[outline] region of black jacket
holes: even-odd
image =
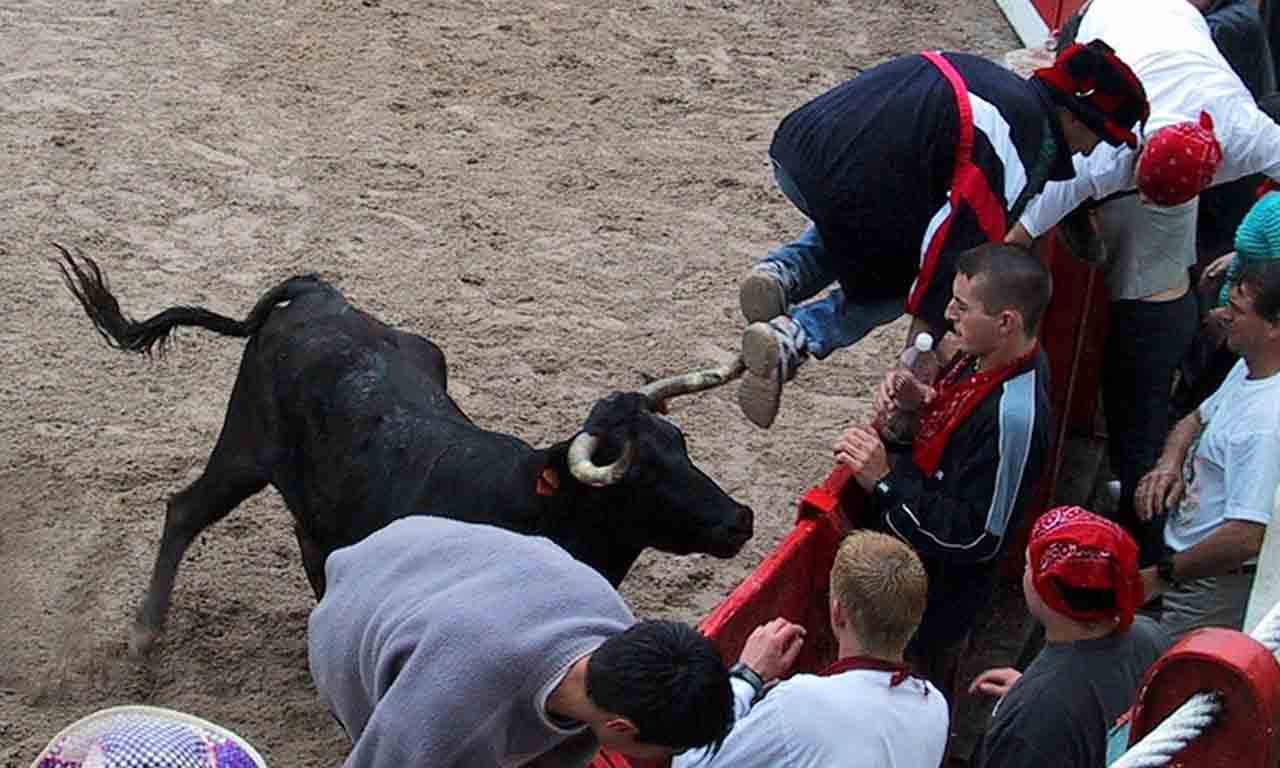
[[[925,248],[947,214],[960,122],[955,93],[939,69],[919,54],[888,61],[815,98],[786,117],[775,132],[769,154],[796,183],[824,243],[831,270],[853,302],[901,298],[908,294],[919,270]],[[1006,212],[1005,231],[1016,221],[1028,201],[1050,180],[1070,179],[1075,172],[1050,93],[1038,81],[1026,80],[993,62],[973,55],[946,53],[945,57],[963,77],[973,106],[975,130],[973,159]],[[988,241],[971,209],[954,211],[937,270],[924,291],[918,313],[938,328],[951,293],[954,255]]]
[[[988,598],[998,571],[1007,538],[1021,523],[1047,463],[1051,425],[1047,361],[1043,352],[992,392],[951,435],[944,450],[939,471],[928,477],[905,455],[871,494],[874,525],[910,543],[923,560],[929,579],[928,603],[916,644],[923,649],[944,649],[960,641],[971,625],[975,613]]]

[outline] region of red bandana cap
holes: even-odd
[[[1137,167],[1138,188],[1145,197],[1158,205],[1167,206],[1177,205],[1189,201],[1210,185],[1223,157],[1222,150],[1214,134],[1212,117],[1206,112],[1201,112],[1198,122],[1184,122],[1164,127],[1153,133],[1142,152]]]
[[[1135,125],[1144,125],[1150,114],[1150,107],[1144,87],[1132,69],[1116,55],[1113,49],[1101,40],[1092,40],[1087,45],[1073,44],[1058,53],[1053,66],[1035,70],[1032,77],[1044,85],[1056,103],[1068,109],[1102,140],[1114,146],[1127,145],[1135,149],[1138,142],[1133,129]]]
[[[1130,626],[1143,597],[1143,589],[1138,568],[1138,549],[1132,537],[1116,524],[1082,508],[1073,506],[1053,508],[1037,519],[1030,536],[1028,558],[1034,586],[1039,597],[1054,611],[1077,620],[1090,622],[1115,618],[1120,631],[1124,631]],[[1060,586],[1114,592],[1115,600],[1114,608],[1086,610],[1070,606],[1062,596]]]

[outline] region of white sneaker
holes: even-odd
[[[765,261],[754,266],[740,285],[740,305],[743,315],[749,323],[763,323],[785,314],[788,308],[786,281],[782,272],[775,264]]]
[[[762,428],[769,428],[778,414],[783,384],[793,377],[807,355],[803,327],[784,315],[767,322],[754,322],[745,329],[742,342],[742,356],[747,368],[739,384],[738,399],[741,410],[751,422]]]

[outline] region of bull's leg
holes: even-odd
[[[223,439],[227,437],[225,429],[202,475],[189,486],[172,497],[168,504],[161,542],[147,593],[136,615],[129,649],[135,657],[144,655],[151,649],[163,628],[178,567],[186,550],[198,534],[225,516],[245,499],[267,486],[268,478],[251,461],[243,447]]]
[[[325,590],[325,579],[324,566],[326,557],[320,546],[311,538],[306,535],[299,526],[295,525],[295,532],[299,545],[306,574],[317,601],[322,598]]]

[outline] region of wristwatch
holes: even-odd
[[[730,677],[735,677],[744,681],[753,689],[753,701],[761,696],[764,688],[764,681],[758,673],[745,663],[739,661],[732,666],[729,670]]]
[[[1173,586],[1177,586],[1180,582],[1174,575],[1174,552],[1170,549],[1166,549],[1161,559],[1157,562],[1156,566],[1157,574],[1161,581]]]
[[[873,487],[873,492],[883,498],[887,498],[892,491],[892,488],[888,482],[888,475],[875,483]]]

